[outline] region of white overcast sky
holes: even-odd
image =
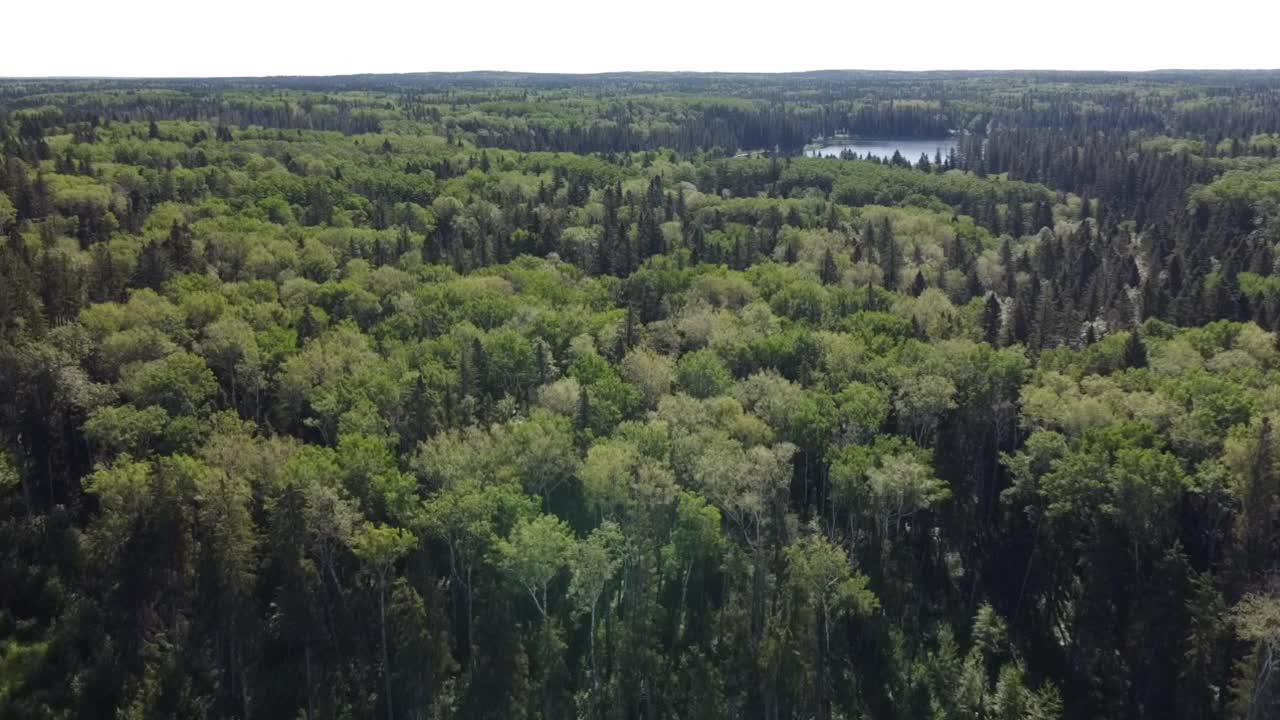
[[[483,70],[594,72],[630,70],[754,71],[778,72],[823,69],[1047,69],[1280,68],[1280,0],[1068,0],[1060,3],[1041,0],[774,0],[770,2],[675,0],[353,0],[288,0],[64,0],[60,2],[4,1],[0,13],[0,76],[241,76]]]

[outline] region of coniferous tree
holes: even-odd
[[[996,346],[1000,344],[1002,325],[1002,308],[994,293],[989,293],[984,304],[983,327],[984,339],[989,345]]]
[[[820,275],[821,282],[825,285],[830,285],[836,283],[839,278],[839,273],[832,250],[829,247],[824,253]]]
[[[1130,288],[1138,287],[1141,281],[1141,276],[1136,262],[1132,256],[1126,258],[1125,267],[1126,274],[1125,283]]]
[[[1016,237],[1021,237],[1026,233],[1024,211],[1021,198],[1013,197],[1009,205],[1009,218],[1008,227],[1010,234]]]
[[[928,287],[927,283],[921,271],[918,270],[913,281],[911,289],[911,293],[913,297],[919,297]]]
[[[883,267],[885,289],[892,291],[897,290],[901,271],[901,257],[899,247],[887,217],[882,223],[878,236],[882,249],[881,255]]]
[[[1004,295],[1007,297],[1013,297],[1016,293],[1016,273],[1011,244],[1009,239],[1005,238],[1001,245],[1000,251],[1001,267],[1003,271],[1004,289]]]
[[[1148,364],[1148,355],[1146,346],[1136,329],[1129,331],[1124,349],[1123,358],[1124,366],[1128,368],[1137,369],[1146,368]]]

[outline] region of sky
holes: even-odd
[[[1063,3],[1040,0],[773,0],[769,1],[617,0],[309,0],[217,0],[199,3],[167,0],[63,0],[56,3],[10,2],[0,17],[0,77],[67,76],[181,77],[295,75],[484,70],[581,73],[654,70],[776,72],[828,69],[1040,69],[1141,70],[1172,68],[1280,68],[1280,0],[1071,0]]]

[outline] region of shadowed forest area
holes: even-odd
[[[1275,720],[1280,700],[1280,72],[908,73],[833,71],[782,75],[686,74],[533,75],[492,73],[193,80],[0,79],[0,718],[450,719]],[[952,152],[883,159],[803,157],[806,144],[843,137],[955,141]]]

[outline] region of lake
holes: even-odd
[[[932,162],[939,148],[944,159],[950,150],[957,146],[956,138],[942,138],[940,139],[894,139],[872,140],[849,140],[844,142],[828,144],[821,147],[805,150],[807,157],[839,156],[846,150],[856,153],[861,157],[865,157],[869,154],[886,159],[891,158],[896,150],[903,158],[913,163],[919,159],[921,153],[927,153]]]

